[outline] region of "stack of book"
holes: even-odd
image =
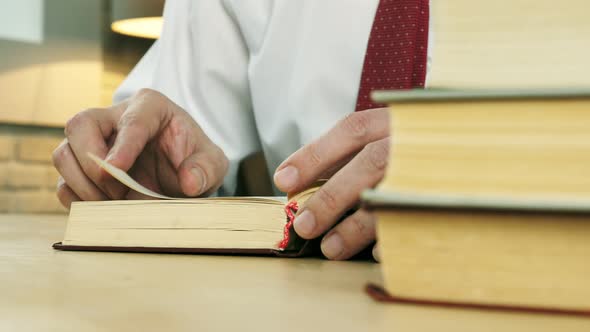
[[[590,20],[584,17],[590,6],[583,0],[573,0],[557,9],[555,2],[547,0],[521,0],[482,2],[448,0],[432,2],[431,16],[434,23],[433,63],[428,79],[429,89],[421,91],[378,92],[373,95],[374,101],[391,104],[391,154],[386,176],[376,189],[364,193],[365,204],[376,213],[378,220],[378,239],[385,288],[368,288],[373,294],[387,300],[590,314],[590,163],[590,43]]]

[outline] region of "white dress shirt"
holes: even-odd
[[[144,86],[160,91],[191,114],[207,135],[223,150],[230,161],[230,167],[220,194],[232,194],[235,189],[238,164],[243,158],[257,151],[263,150],[271,175],[282,161],[299,148],[317,138],[347,114],[354,111],[366,48],[375,13],[379,0],[167,0],[164,14],[164,26],[161,36],[131,73],[116,93],[115,102],[125,98]]]

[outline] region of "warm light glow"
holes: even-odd
[[[162,27],[163,21],[163,17],[140,17],[142,18],[137,18],[120,20],[116,21],[111,24],[111,29],[115,32],[125,35],[144,38],[153,39],[157,39],[160,35]]]

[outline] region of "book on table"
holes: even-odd
[[[154,192],[138,184],[124,172],[93,156],[98,164],[114,177],[133,190],[154,198],[149,200],[84,201],[72,203],[63,241],[54,244],[54,248],[64,250],[148,252],[252,254],[275,254],[281,256],[295,256],[311,253],[314,249],[316,243],[300,239],[291,227],[295,211],[319,188],[318,184],[291,197],[229,197],[182,199],[174,199]]]
[[[385,177],[376,189],[363,193],[364,204],[376,214],[378,220],[377,233],[385,289],[370,286],[371,293],[381,299],[439,304],[590,314],[590,149],[590,89],[475,91],[430,90],[375,93],[377,101],[391,104],[391,153]]]

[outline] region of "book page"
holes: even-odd
[[[122,170],[112,165],[93,154],[89,152],[88,156],[110,175],[126,186],[135,191],[150,197],[164,199],[180,199],[178,198],[171,197],[157,193],[145,187],[137,182],[132,178],[128,174]]]
[[[279,203],[283,204],[287,202],[287,198],[279,196],[275,197],[222,197],[208,198],[174,197],[167,196],[153,191],[147,188],[136,181],[124,171],[112,165],[91,153],[87,155],[103,169],[114,178],[129,188],[135,191],[150,197],[155,198],[169,200],[177,200],[182,199],[189,200],[193,200],[197,199],[202,200],[230,201],[271,202],[275,204]]]
[[[124,171],[112,165],[91,153],[88,153],[88,156],[110,175],[129,188],[135,191],[150,197],[169,200],[188,199],[197,199],[195,198],[185,198],[167,196],[153,191],[145,187],[136,181]],[[277,197],[238,197],[204,198],[198,198],[201,199],[208,199],[221,201],[225,200],[226,201],[271,201],[284,204],[294,200],[303,203],[314,193],[318,190],[321,185],[327,181],[325,180],[318,180],[313,186],[303,191],[287,197],[275,196]]]

